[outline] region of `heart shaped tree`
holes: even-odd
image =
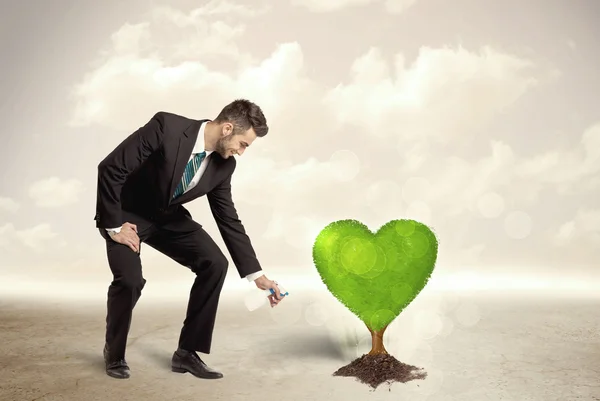
[[[361,222],[354,220],[340,220],[332,223],[325,227],[317,237],[313,247],[313,261],[324,283],[332,294],[353,313],[364,322],[372,336],[372,350],[367,354],[333,374],[347,376],[356,376],[374,387],[385,381],[404,381],[425,376],[410,376],[411,371],[417,369],[413,366],[402,364],[388,354],[383,342],[383,335],[389,324],[410,304],[426,285],[433,271],[437,258],[438,242],[434,233],[425,225],[413,220],[393,220],[385,224],[374,234]],[[389,367],[375,376],[373,372],[365,373],[368,377],[360,377],[361,371],[369,370],[376,365]],[[384,360],[390,363],[377,364]]]

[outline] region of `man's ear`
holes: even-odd
[[[222,136],[225,137],[231,135],[233,132],[233,125],[230,123],[224,123],[223,125],[222,132]]]

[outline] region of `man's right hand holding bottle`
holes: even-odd
[[[276,282],[268,279],[264,274],[254,281],[257,287],[262,290],[268,290],[273,289],[274,293],[268,296],[270,302],[270,306],[273,307],[283,300],[284,296],[282,296]]]

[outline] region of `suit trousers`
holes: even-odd
[[[146,244],[167,256],[179,264],[189,268],[196,276],[190,292],[186,315],[179,339],[179,347],[191,351],[210,353],[213,332],[220,295],[228,268],[228,261],[218,246],[199,224],[192,220],[188,213],[178,212],[159,222],[148,220],[134,213],[123,211],[123,220],[136,225],[140,242],[140,253],[136,253],[127,246],[113,241],[103,227],[100,232],[106,243],[108,263],[113,275],[113,279],[108,289],[107,300],[106,333],[105,339],[109,349],[110,360],[115,360],[124,358],[134,308],[146,283],[142,271],[141,253],[142,245]]]

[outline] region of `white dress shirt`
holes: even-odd
[[[188,162],[197,154],[203,152],[207,152],[203,160],[196,173],[192,179],[190,183],[184,192],[185,193],[189,191],[197,185],[205,171],[207,166],[208,158],[213,152],[213,151],[205,151],[204,141],[204,137],[205,127],[207,123],[205,121],[200,127],[197,139],[190,156]],[[265,274],[262,270],[246,276],[247,280],[251,282]],[[119,232],[121,227],[116,228],[106,229],[111,236]]]

